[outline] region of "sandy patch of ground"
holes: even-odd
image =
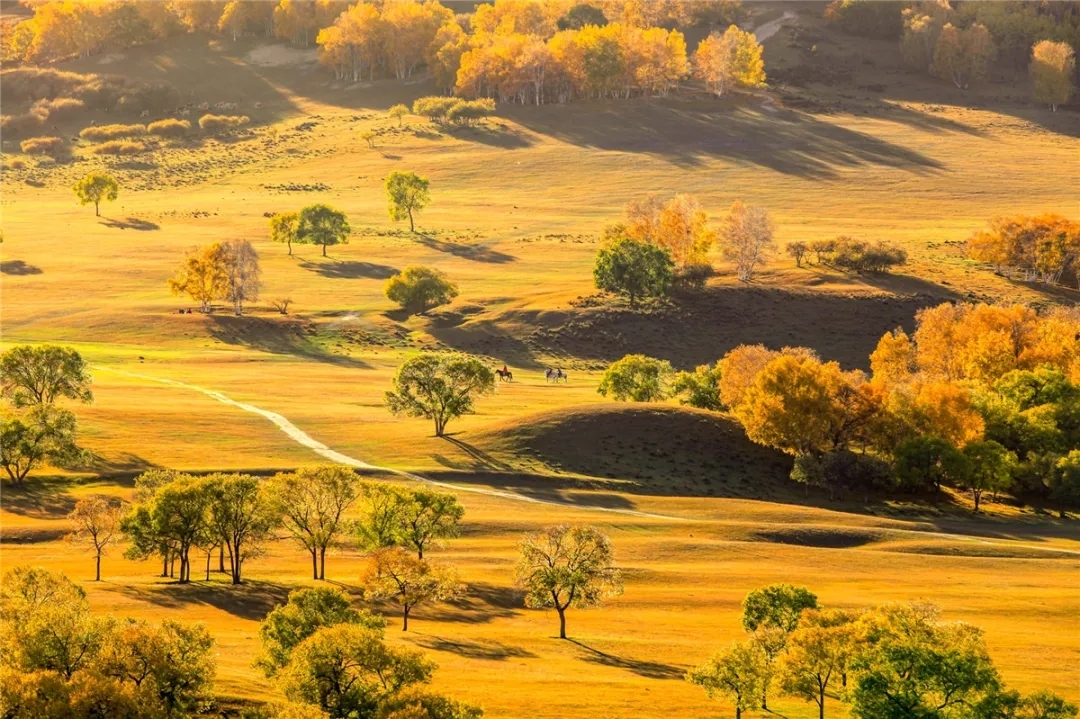
[[[313,48],[309,49],[301,49],[278,45],[265,45],[255,49],[248,53],[245,59],[248,64],[267,67],[283,67],[308,65],[317,63],[317,50]]]

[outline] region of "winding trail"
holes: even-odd
[[[796,18],[796,13],[789,11],[785,11],[782,17],[773,20],[765,23],[753,31],[757,41],[761,43],[776,34],[785,23]]]
[[[627,509],[604,507],[541,499],[505,491],[442,482],[398,469],[371,464],[334,450],[299,429],[281,414],[232,399],[224,393],[180,381],[149,376],[104,366],[93,366],[94,370],[110,372],[132,378],[149,381],[201,393],[217,401],[267,419],[293,440],[332,462],[361,469],[385,472],[431,485],[503,499],[589,511],[606,512],[644,518],[683,521],[691,521],[686,518]]]

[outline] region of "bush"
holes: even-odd
[[[476,100],[459,102],[450,106],[445,113],[446,120],[453,123],[469,125],[494,113],[496,107],[495,100],[488,98],[482,98]]]
[[[114,140],[129,137],[138,137],[146,134],[146,126],[139,124],[132,124],[128,125],[120,124],[110,124],[112,125],[92,126],[83,129],[79,134],[81,138],[95,142],[99,141]]]
[[[434,96],[430,96],[417,99],[413,105],[413,113],[420,116],[425,117],[434,122],[440,122],[446,119],[448,114],[452,109],[465,103],[462,99],[454,97]]]
[[[73,98],[56,98],[51,100],[47,99],[39,100],[32,106],[32,110],[37,110],[45,113],[48,118],[60,118],[73,115],[76,112],[85,108],[85,103],[81,100]]]
[[[826,454],[821,461],[821,481],[829,490],[832,497],[838,491],[842,499],[846,491],[859,492],[867,499],[874,489],[887,489],[893,485],[893,473],[889,464],[873,456],[842,450]]]
[[[873,245],[847,237],[838,237],[833,244],[833,249],[825,263],[845,271],[880,273],[886,272],[894,266],[906,264],[907,254],[903,249],[880,242]]]
[[[114,140],[91,147],[90,150],[93,154],[103,155],[107,154],[116,155],[135,155],[143,152],[147,149],[146,145],[141,142]]]
[[[20,134],[33,131],[45,124],[48,117],[47,111],[40,107],[34,106],[29,112],[17,115],[5,115],[0,118],[0,134]]]
[[[421,314],[432,308],[449,303],[458,293],[458,287],[448,280],[444,274],[436,269],[420,266],[408,267],[402,272],[390,278],[385,289],[386,297],[413,314]]]
[[[836,242],[832,240],[817,240],[809,243],[809,250],[815,254],[817,264],[822,265],[829,264],[830,257],[836,246]]]
[[[718,361],[715,366],[703,365],[698,366],[693,372],[680,372],[676,377],[673,387],[674,394],[681,395],[680,403],[701,409],[713,411],[720,411],[724,408],[720,397],[719,384],[721,373],[721,367]]]
[[[164,119],[150,123],[146,128],[149,134],[161,137],[170,138],[180,138],[185,136],[191,128],[191,124],[188,120]]]
[[[669,362],[638,354],[626,356],[610,365],[604,373],[597,391],[604,396],[611,396],[618,401],[652,402],[666,399],[671,394],[671,383],[674,372]]]
[[[199,127],[206,132],[221,132],[240,127],[249,123],[250,119],[248,116],[233,116],[206,114],[199,119]]]
[[[800,241],[787,243],[785,247],[786,253],[794,259],[795,259],[797,267],[801,267],[804,259],[810,250],[810,246],[805,243]]]
[[[41,154],[55,156],[62,154],[65,150],[65,144],[62,138],[54,137],[38,137],[25,140],[20,143],[20,148],[24,153],[31,154]]]
[[[674,286],[685,289],[700,290],[706,286],[708,279],[715,274],[714,268],[710,264],[704,263],[691,263],[675,270],[673,282]]]

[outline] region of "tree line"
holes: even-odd
[[[1045,689],[1026,695],[1005,688],[989,654],[982,630],[968,623],[942,620],[940,608],[927,602],[891,603],[871,608],[854,610],[822,608],[811,590],[786,584],[774,584],[750,592],[743,601],[742,625],[749,637],[735,642],[686,674],[687,681],[702,687],[710,697],[727,699],[734,707],[736,719],[749,709],[769,710],[768,699],[777,692],[815,704],[820,719],[827,717],[826,707],[838,700],[849,705],[849,715],[858,719],[897,719],[919,717],[926,719],[1067,719],[1077,716],[1077,707]]]
[[[988,229],[976,232],[966,243],[966,253],[969,258],[990,264],[996,273],[1017,276],[1025,280],[1048,284],[1057,284],[1070,274],[1080,288],[1080,223],[1055,214],[1046,214],[1037,216],[1002,216],[991,218]]]
[[[725,411],[742,425],[749,439],[793,456],[792,480],[840,494],[868,495],[875,491],[935,492],[945,485],[969,491],[977,512],[986,495],[1010,492],[1019,497],[1051,503],[1062,515],[1080,506],[1080,316],[1075,309],[1058,308],[1041,313],[1023,305],[945,304],[918,312],[913,336],[900,328],[883,336],[870,357],[871,372],[845,371],[835,362],[822,361],[810,348],[769,349],[761,345],[739,345],[713,365],[704,365],[691,372],[676,373],[666,361],[633,354],[612,364],[602,376],[598,391],[620,401],[658,401],[678,395],[684,403],[714,411]]]

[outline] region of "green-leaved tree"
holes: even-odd
[[[473,412],[476,397],[493,393],[495,389],[494,373],[483,363],[466,355],[423,353],[408,360],[399,367],[393,381],[393,390],[386,392],[385,401],[391,412],[397,415],[428,418],[434,422],[436,437],[443,437],[447,423],[453,419]]]
[[[73,187],[74,192],[82,205],[94,203],[96,216],[100,216],[100,201],[113,201],[117,199],[119,187],[117,180],[112,176],[101,173],[90,173],[77,182]]]
[[[389,174],[385,181],[389,212],[391,217],[394,221],[409,220],[411,232],[415,232],[414,219],[414,213],[418,213],[430,202],[429,181],[413,172],[394,171]]]

